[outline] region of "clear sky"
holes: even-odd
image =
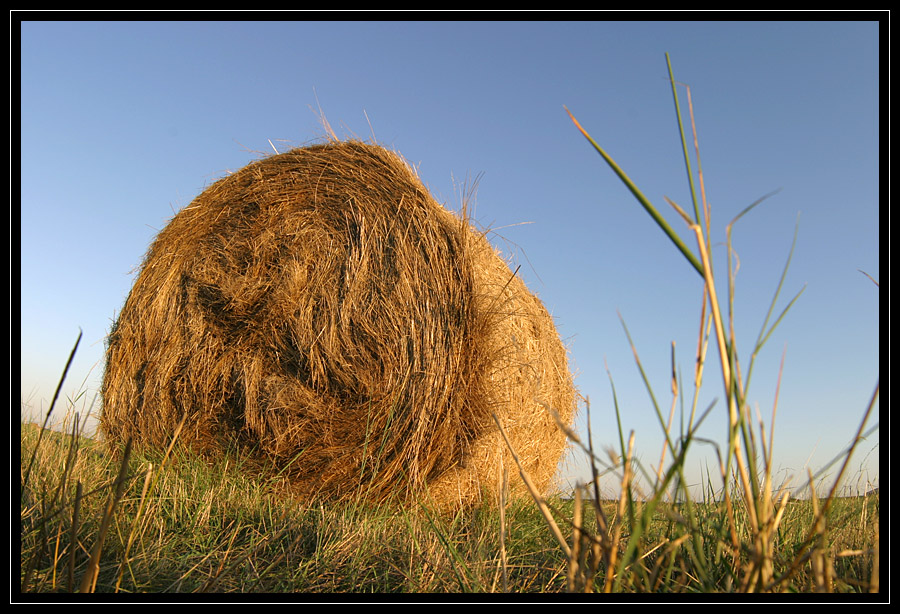
[[[781,357],[785,355],[774,429],[776,479],[797,484],[837,456],[851,441],[879,378],[879,289],[861,270],[879,280],[879,27],[876,22],[615,21],[616,14],[597,14],[598,21],[422,22],[321,22],[300,20],[240,22],[27,21],[21,24],[21,205],[20,209],[21,265],[21,402],[37,414],[46,410],[79,328],[85,334],[64,389],[83,413],[93,401],[101,379],[104,337],[122,306],[150,242],[169,219],[213,181],[267,153],[324,139],[319,109],[339,136],[373,139],[407,157],[438,201],[456,210],[467,187],[478,177],[475,222],[494,229],[491,240],[517,263],[528,286],[545,301],[568,348],[580,393],[590,398],[592,435],[596,447],[618,446],[611,380],[626,433],[634,429],[638,457],[649,469],[656,466],[662,444],[660,427],[619,317],[628,327],[662,412],[669,413],[671,343],[689,409],[702,286],[698,276],[568,119],[564,105],[632,178],[695,252],[693,237],[662,197],[692,207],[664,55],[669,52],[676,79],[690,85],[712,225],[720,293],[725,293],[725,225],[746,206],[773,190],[781,190],[738,222],[732,238],[740,260],[735,299],[738,348],[745,369],[798,230],[796,247],[775,313],[806,288],[757,357],[749,392],[750,404],[765,419],[768,438]],[[700,407],[719,399],[699,434],[724,445],[727,423],[715,348],[711,348]],[[858,449],[849,476],[854,488],[879,479],[879,433],[877,428]],[[692,483],[718,473],[712,445],[699,443],[686,463]],[[576,455],[562,475],[570,481],[586,477],[582,455]],[[576,428],[584,436],[588,425],[582,410]]]

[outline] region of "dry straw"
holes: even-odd
[[[496,415],[524,467],[540,490],[549,488],[565,445],[565,436],[543,404],[551,405],[570,424],[575,410],[574,391],[564,346],[546,309],[472,225],[439,205],[401,157],[380,147],[356,141],[337,141],[297,149],[259,160],[212,184],[161,231],[148,253],[109,339],[103,386],[102,429],[108,440],[164,447],[182,418],[187,417],[181,440],[210,455],[238,444],[262,467],[282,472],[293,490],[305,498],[428,499],[441,506],[473,503],[499,491],[503,466],[514,467],[492,417]]]

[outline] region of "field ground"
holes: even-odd
[[[643,525],[646,505],[636,501],[631,509],[609,500],[602,503],[606,533],[602,533],[593,507],[555,496],[546,502],[569,548],[575,547],[573,521],[580,514],[583,531],[576,555],[566,554],[533,500],[510,501],[503,510],[488,505],[452,516],[438,515],[424,506],[413,509],[356,505],[304,505],[280,495],[276,483],[257,483],[237,469],[239,458],[214,468],[178,447],[164,463],[161,455],[134,453],[124,474],[99,442],[48,432],[41,442],[21,497],[21,589],[23,593],[82,591],[132,593],[258,592],[263,593],[546,593],[611,590],[618,592],[732,592],[754,589],[746,583],[746,570],[752,567],[754,548],[745,535],[737,535],[740,546],[734,553],[722,503],[696,503],[690,508],[660,504]],[[773,581],[767,590],[793,592],[829,591],[860,593],[877,589],[879,494],[835,500],[809,546],[810,527],[816,527],[813,501],[795,500],[785,505],[768,560]],[[22,423],[21,450],[23,482],[41,428]],[[615,534],[617,561],[597,555]],[[123,486],[110,516],[106,516],[119,475]],[[740,505],[735,505],[736,527],[744,527]]]

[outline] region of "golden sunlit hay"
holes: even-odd
[[[164,447],[183,415],[188,417],[180,439],[208,454],[240,443],[262,467],[282,469],[293,490],[307,498],[343,499],[358,496],[375,501],[422,496],[443,507],[476,502],[484,492],[496,493],[503,465],[513,467],[491,414],[496,414],[526,470],[539,488],[548,489],[565,446],[565,437],[542,402],[551,405],[568,424],[574,418],[574,391],[565,351],[549,313],[477,230],[436,202],[401,157],[378,146],[355,141],[333,142],[296,149],[260,160],[211,185],[163,229],[151,247],[109,339],[103,386],[102,430],[111,443],[127,440]]]

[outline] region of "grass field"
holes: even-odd
[[[746,518],[736,510],[740,546],[735,553],[728,531],[727,510],[722,502],[697,503],[688,515],[683,506],[657,505],[645,527],[638,528],[648,503],[633,501],[631,510],[615,501],[600,502],[607,526],[605,541],[616,540],[618,560],[606,559],[604,539],[575,540],[576,501],[554,497],[546,501],[571,550],[578,540],[582,551],[573,558],[561,548],[537,507],[529,500],[509,503],[502,518],[498,506],[486,506],[450,517],[432,514],[427,505],[409,510],[355,506],[305,505],[278,495],[277,484],[256,483],[240,471],[237,457],[216,468],[178,448],[166,459],[134,453],[124,474],[99,442],[54,432],[44,435],[21,504],[21,590],[28,593],[94,591],[101,593],[286,592],[421,593],[492,592],[549,593],[579,590],[630,592],[731,592],[740,590],[745,571],[755,566]],[[879,494],[835,499],[824,518],[816,519],[816,506],[808,499],[788,502],[772,539],[771,576],[778,581],[768,590],[859,592],[877,591]],[[40,426],[22,424],[22,467],[26,467],[38,440]],[[595,508],[586,504],[581,513],[582,537],[601,534]],[[117,480],[124,484],[116,500]]]

